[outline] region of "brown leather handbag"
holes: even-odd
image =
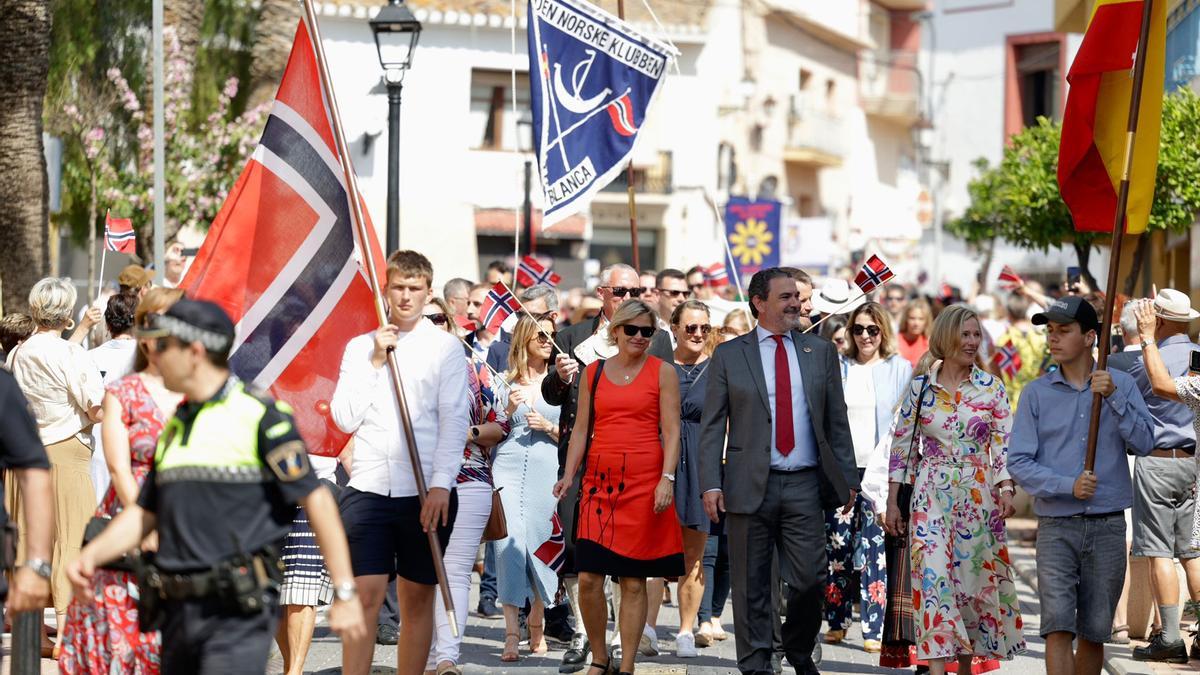
[[[490,542],[504,539],[508,537],[507,523],[502,500],[499,493],[502,488],[494,488],[492,494],[492,501],[490,514],[482,535],[482,541]],[[486,462],[491,465],[490,449],[480,446],[484,453]]]

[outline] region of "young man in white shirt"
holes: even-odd
[[[423,319],[423,310],[431,294],[432,266],[421,253],[399,250],[388,257],[386,290],[389,325],[351,340],[345,349],[338,384],[330,406],[335,425],[355,437],[350,481],[340,501],[356,581],[367,621],[375,622],[391,575],[396,575],[401,628],[398,650],[397,673],[416,675],[423,672],[432,639],[436,573],[426,533],[436,528],[443,547],[448,543],[457,503],[453,491],[467,439],[470,401],[463,348],[453,336]],[[423,507],[420,503],[386,356],[390,349],[396,353],[428,493]],[[370,670],[374,635],[343,644],[343,672],[347,675],[365,675]]]

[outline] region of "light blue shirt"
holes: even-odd
[[[1083,472],[1093,395],[1089,382],[1081,391],[1066,381],[1060,368],[1037,379],[1023,388],[1009,443],[1008,469],[1015,482],[1035,497],[1034,510],[1038,516],[1061,517],[1118,512],[1130,508],[1132,501],[1132,488],[1126,448],[1144,457],[1153,447],[1153,421],[1133,378],[1121,371],[1110,371],[1116,390],[1102,402],[1094,471],[1097,479],[1096,492],[1090,500],[1080,501],[1073,496],[1074,481]]]
[[[1144,363],[1144,356],[1140,356],[1127,371],[1133,376],[1154,421],[1154,447],[1171,449],[1184,448],[1190,449],[1196,446],[1196,436],[1192,421],[1194,416],[1186,404],[1154,395]],[[1159,353],[1171,377],[1176,378],[1188,374],[1191,353],[1200,347],[1192,343],[1186,334],[1177,334],[1158,342]]]
[[[819,457],[815,435],[796,350],[790,332],[783,335],[782,344],[786,350],[790,376],[795,447],[787,456],[783,455],[774,444],[776,436],[776,381],[775,364],[777,344],[770,332],[760,326],[755,329],[770,407],[772,445],[770,467],[778,470],[791,471],[819,466]]]

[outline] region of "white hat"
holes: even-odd
[[[1189,296],[1179,291],[1168,288],[1161,289],[1153,302],[1155,314],[1158,318],[1169,321],[1185,322],[1200,318],[1200,313],[1191,308]]]
[[[824,284],[812,299],[814,310],[823,314],[847,314],[866,302],[866,298],[861,293],[857,287],[853,286],[848,282],[840,279],[835,279]],[[856,298],[854,302],[850,302],[851,298]]]

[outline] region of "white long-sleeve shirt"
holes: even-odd
[[[469,402],[466,363],[460,343],[453,336],[422,320],[411,332],[401,333],[396,349],[401,376],[426,483],[429,488],[452,489],[461,464],[469,426]],[[332,418],[341,430],[354,436],[353,462],[349,486],[358,490],[394,497],[410,497],[418,494],[400,421],[398,408],[387,365],[376,370],[370,361],[374,346],[373,332],[353,338],[346,346],[336,389],[330,405]]]

